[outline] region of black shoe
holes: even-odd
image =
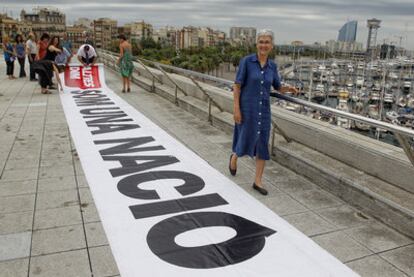
[[[52,85],[53,86],[49,86],[49,89],[52,90],[57,90],[57,87],[56,87]]]
[[[38,79],[34,78],[35,79],[30,79],[30,81],[38,81]]]
[[[252,187],[254,187],[252,188],[256,190],[263,195],[267,195],[268,193],[268,191],[262,187],[257,186],[254,182]]]
[[[233,176],[235,176],[237,172],[237,167],[236,169],[232,169],[231,166],[231,162],[233,154],[230,155],[229,168],[230,174]]]

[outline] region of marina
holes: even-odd
[[[297,87],[300,91],[298,98],[324,105],[330,107],[401,126],[414,129],[414,109],[413,76],[414,60],[403,57],[367,62],[361,60],[341,60],[337,59],[304,61],[298,61],[285,64],[280,72],[284,81]],[[309,109],[305,109],[301,106],[278,100],[276,104],[289,109],[349,129],[355,130],[377,138],[384,138],[388,143],[398,144],[397,140],[383,130],[377,128],[373,129],[365,124],[340,118],[328,113],[322,113]]]

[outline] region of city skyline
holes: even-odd
[[[298,39],[308,44],[315,42],[324,42],[336,38],[340,27],[348,20],[358,20],[358,33],[356,41],[366,44],[368,30],[366,26],[366,19],[374,17],[382,20],[381,28],[378,33],[378,43],[390,42],[396,45],[400,44],[410,50],[414,49],[414,24],[410,22],[410,17],[414,12],[414,2],[406,0],[394,2],[385,0],[378,3],[374,1],[358,2],[354,0],[348,1],[314,1],[262,0],[253,2],[229,0],[202,0],[177,0],[169,1],[163,0],[147,1],[120,1],[115,4],[107,0],[86,3],[75,0],[69,4],[63,1],[37,1],[35,6],[32,1],[22,1],[16,2],[4,0],[0,12],[7,12],[15,17],[19,17],[20,11],[24,9],[29,12],[36,6],[52,6],[61,10],[66,16],[68,25],[72,24],[78,17],[87,17],[93,19],[101,17],[108,17],[117,20],[119,25],[138,20],[145,20],[157,28],[168,25],[177,27],[190,25],[199,26],[207,26],[228,32],[231,26],[250,26],[259,28],[271,28],[275,33],[277,44],[286,44]]]

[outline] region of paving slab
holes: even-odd
[[[21,233],[16,233],[4,235],[0,235],[0,261],[10,260],[15,259],[29,257],[30,253],[31,232],[25,232]]]
[[[314,211],[329,222],[339,227],[348,228],[363,225],[369,224],[374,221],[368,216],[354,209],[347,205],[336,207],[330,208]]]
[[[404,272],[410,276],[414,276],[414,244],[407,246],[399,248],[379,254],[379,256],[396,266]]]
[[[321,246],[344,263],[350,261],[374,254],[369,250],[365,247],[348,236],[343,231],[339,231],[326,234],[315,236],[312,239]]]
[[[92,222],[94,223],[89,223],[85,224],[86,239],[87,241],[88,247],[95,247],[99,246],[108,245],[109,244],[104,230],[101,222]]]
[[[34,224],[34,230],[55,228],[64,226],[81,224],[83,223],[81,215],[80,207],[77,205],[62,208],[52,209],[40,210],[35,213]]]
[[[373,223],[368,225],[349,229],[346,230],[346,233],[354,239],[359,242],[366,247],[376,253],[385,251],[410,244],[412,244],[413,240],[401,234],[382,224],[378,223]]]
[[[23,180],[21,181],[0,181],[0,197],[3,196],[14,196],[28,194],[32,194],[36,193],[36,187],[37,181],[35,180]]]
[[[0,272],[2,277],[27,277],[28,275],[28,266],[29,260],[30,259],[27,258],[23,259],[19,259],[7,261],[0,262]]]
[[[313,236],[330,232],[331,232],[339,229],[332,224],[331,224],[315,213],[311,211],[307,212],[289,215],[282,217],[295,227],[306,235],[309,236]]]
[[[44,192],[38,193],[36,206],[36,210],[42,210],[46,209],[61,208],[76,205],[79,203],[78,197],[78,193],[76,189],[66,190],[48,192]]]
[[[119,273],[117,266],[112,254],[111,250],[109,246],[102,246],[98,247],[93,247],[89,249],[90,254],[91,258],[92,272],[94,277],[108,277],[120,274]]]
[[[0,214],[0,235],[10,234],[17,233],[24,233],[32,230],[33,220],[33,213],[32,211],[30,212],[16,213]]]
[[[32,249],[31,254],[35,256],[61,252],[86,248],[86,245],[83,227],[80,223],[80,225],[74,225],[50,229],[40,230],[35,230],[33,233]]]
[[[363,277],[405,277],[409,276],[405,274],[400,270],[376,255],[366,257],[346,264],[349,265],[348,266]]]
[[[43,277],[55,277],[59,276],[72,277],[91,277],[91,270],[89,264],[89,260],[88,255],[86,249],[81,250],[71,251],[34,257],[31,259],[30,268],[30,276]]]
[[[33,211],[34,207],[35,197],[36,196],[33,194],[28,195],[8,196],[0,197],[0,214],[21,212],[32,211]]]
[[[76,189],[76,181],[75,176],[71,175],[72,176],[63,176],[51,178],[41,179],[38,180],[38,192],[51,192],[65,190],[72,190]]]

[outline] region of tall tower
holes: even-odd
[[[367,44],[367,59],[373,59],[375,55],[376,51],[375,50],[377,38],[377,32],[380,27],[381,20],[379,20],[375,18],[371,19],[370,18],[367,22],[367,26],[369,30]]]

